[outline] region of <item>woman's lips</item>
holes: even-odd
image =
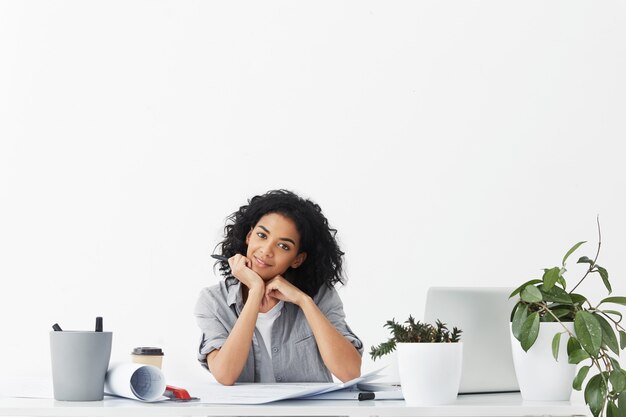
[[[260,258],[255,257],[254,258],[256,262],[257,266],[261,267],[262,268],[269,267],[272,266],[268,264],[259,259]]]

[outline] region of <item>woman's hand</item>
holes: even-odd
[[[239,280],[243,284],[252,292],[262,291],[263,293],[265,284],[262,278],[250,268],[252,262],[247,258],[239,253],[228,259],[229,265],[233,276]]]
[[[280,275],[277,276],[265,283],[265,294],[267,297],[271,297],[301,306],[301,303],[305,301],[308,297],[307,295]]]

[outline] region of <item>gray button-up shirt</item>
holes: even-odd
[[[323,362],[314,337],[302,310],[297,305],[286,302],[272,329],[271,343],[272,357],[269,356],[260,332],[256,328],[253,336],[251,350],[237,382],[332,382],[331,374]],[[212,351],[221,348],[234,326],[241,312],[243,305],[240,282],[236,278],[230,277],[216,285],[202,290],[195,308],[195,315],[202,334],[197,358],[207,370],[206,355]],[[361,341],[346,324],[342,302],[336,290],[323,285],[313,299],[320,310],[337,329],[363,355],[363,345]]]

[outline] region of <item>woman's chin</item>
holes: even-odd
[[[268,268],[260,268],[253,266],[251,269],[261,277],[266,282],[274,278],[278,275],[283,275],[279,272],[277,272],[272,268],[271,272]]]
[[[264,281],[268,281],[273,278],[273,275],[269,273],[267,272],[269,271],[259,270],[255,268],[252,268],[254,272],[256,272],[263,280]]]

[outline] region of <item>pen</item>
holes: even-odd
[[[52,327],[54,331],[62,331],[62,329],[59,325],[58,323],[55,323]]]
[[[211,257],[218,260],[223,261],[228,261],[229,258],[225,256],[220,255],[212,254]]]
[[[96,322],[95,331],[98,332],[102,332],[103,330],[103,321],[102,317],[96,317]]]

